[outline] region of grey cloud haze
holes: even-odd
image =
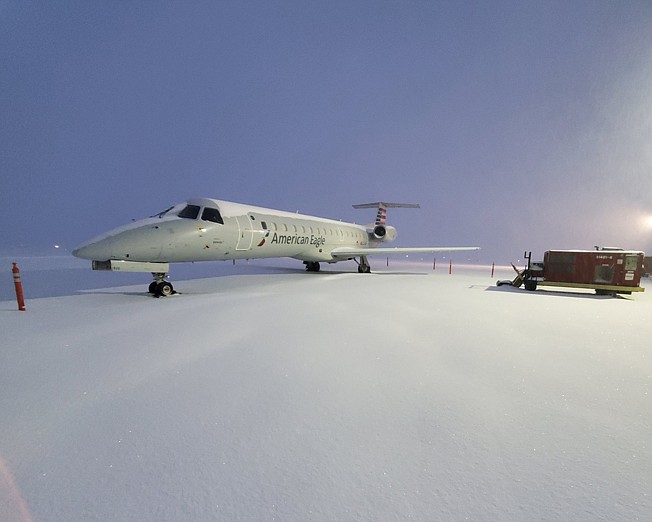
[[[48,251],[57,243],[65,250],[115,225],[154,213],[190,196],[206,196],[356,221],[372,221],[373,213],[352,210],[351,204],[381,199],[420,203],[423,209],[391,212],[389,220],[399,228],[399,245],[477,244],[483,247],[478,260],[504,262],[520,257],[524,249],[588,248],[601,243],[652,251],[652,110],[652,6],[647,2],[427,2],[423,1],[295,2],[66,2],[5,2],[0,8],[0,159],[2,167],[0,248],[11,254]]]

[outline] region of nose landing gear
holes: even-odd
[[[167,274],[162,272],[152,273],[154,279],[149,286],[148,291],[156,297],[166,297],[177,293],[173,288],[172,284],[165,280]]]

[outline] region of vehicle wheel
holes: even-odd
[[[152,281],[149,286],[148,288],[148,292],[152,294],[155,294],[157,289],[158,284],[156,281]]]
[[[167,282],[163,282],[158,284],[156,291],[156,295],[166,297],[174,293],[173,287],[171,283]]]
[[[537,282],[538,281],[529,279],[524,282],[524,286],[526,290],[531,291],[535,291],[537,287]]]

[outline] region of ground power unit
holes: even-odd
[[[600,248],[595,250],[550,250],[545,252],[542,262],[531,262],[531,252],[525,254],[527,267],[521,270],[512,265],[517,274],[514,280],[498,281],[498,286],[507,284],[517,287],[523,286],[528,290],[535,290],[541,286],[593,289],[598,294],[605,295],[626,294],[645,291],[640,285],[641,277],[644,273],[644,264],[645,254],[640,251],[629,251],[612,248]]]

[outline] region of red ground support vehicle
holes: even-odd
[[[646,290],[639,284],[644,271],[643,267],[645,254],[639,251],[627,251],[619,249],[607,248],[590,251],[586,250],[551,250],[545,252],[543,262],[531,263],[531,252],[525,256],[528,262],[527,268],[520,270],[515,268],[517,275],[513,281],[499,281],[497,285],[508,284],[518,287],[524,285],[527,290],[535,290],[539,286],[549,286],[594,289],[596,293],[606,295],[629,294]]]

